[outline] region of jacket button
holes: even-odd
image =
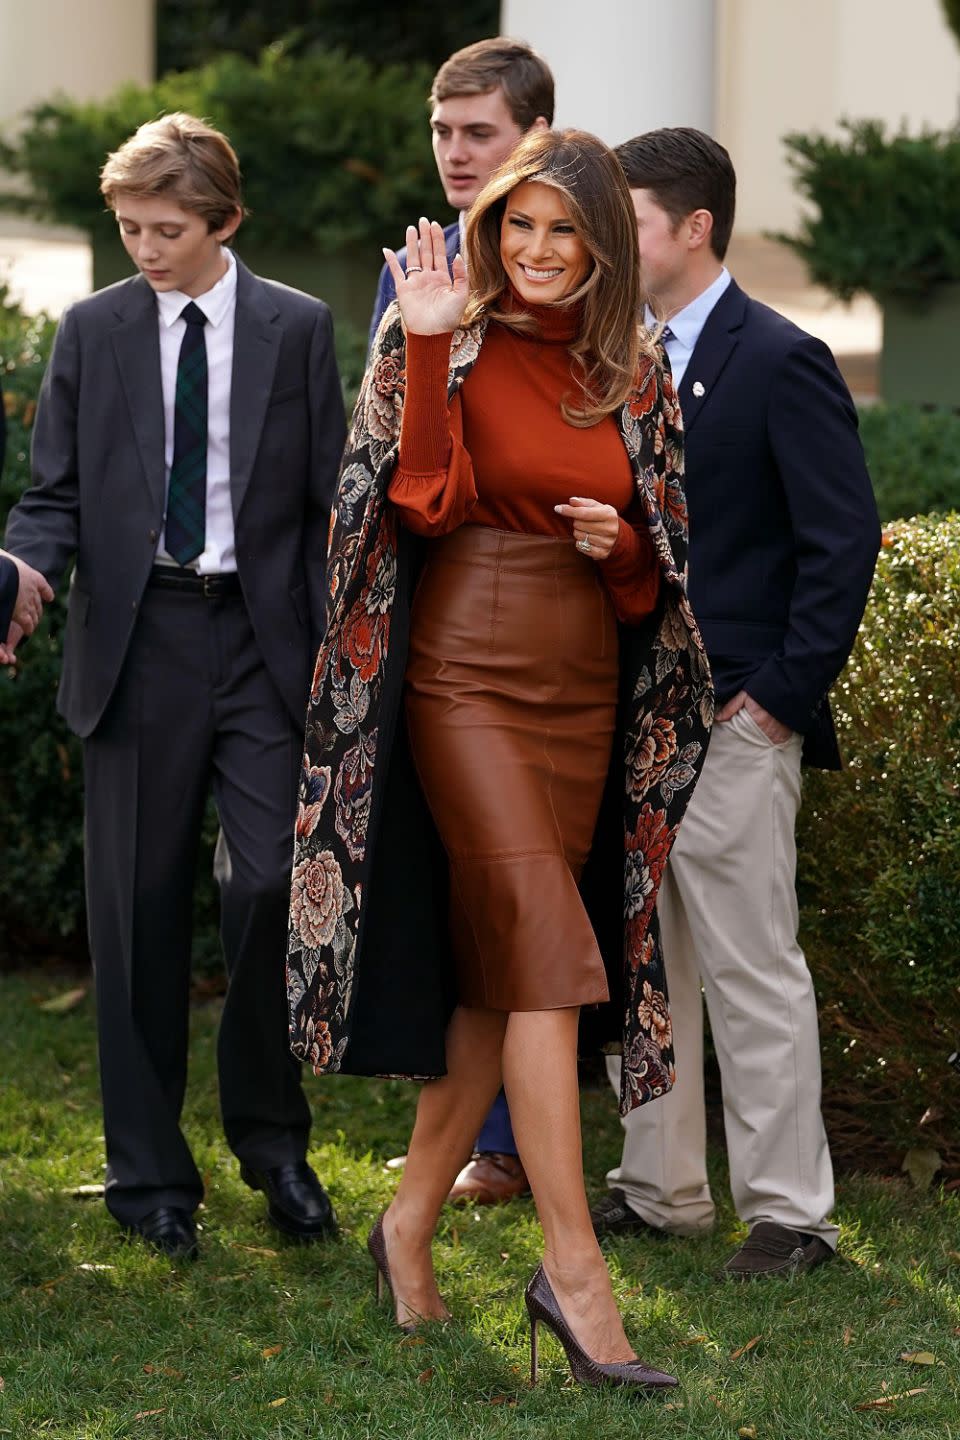
[[[149,538],[150,542],[155,544],[158,539],[158,530],[152,529],[149,533]]]

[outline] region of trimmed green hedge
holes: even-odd
[[[910,135],[904,130],[888,136],[882,123],[875,120],[840,121],[841,138],[793,133],[783,138],[796,190],[809,203],[795,236],[776,235],[807,263],[811,277],[844,300],[862,292],[884,301],[897,297],[913,299],[927,295],[942,285],[960,280],[960,129]]]
[[[380,246],[403,233],[412,215],[447,213],[434,162],[425,104],[432,77],[429,65],[388,65],[378,69],[357,56],[319,49],[293,57],[280,42],[267,48],[257,62],[229,53],[200,68],[167,75],[149,87],[125,87],[103,103],[80,103],[62,97],[35,107],[14,140],[0,146],[0,168],[25,176],[33,196],[0,195],[0,203],[85,229],[96,238],[115,231],[115,221],[105,211],[97,191],[97,176],[106,156],[144,122],[165,111],[184,110],[208,118],[228,135],[240,157],[250,215],[243,228],[244,243],[255,249],[308,247],[325,257],[359,246],[379,264]]]
[[[909,405],[877,405],[864,409],[860,416],[860,429],[881,518],[884,522],[898,518],[960,509],[960,413],[942,409],[925,411]]]

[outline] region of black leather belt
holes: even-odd
[[[217,599],[241,595],[241,587],[238,574],[234,572],[202,575],[192,571],[157,565],[151,569],[148,584],[152,587],[162,588],[199,596],[206,599]]]

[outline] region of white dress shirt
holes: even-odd
[[[666,336],[664,343],[670,363],[675,389],[679,388],[695,346],[705,323],[713,309],[731,282],[730,272],[724,266],[719,276],[702,293],[666,321],[670,333]],[[659,322],[648,305],[645,310],[645,325],[652,329]]]
[[[203,312],[207,321],[203,328],[207,357],[208,381],[208,426],[205,548],[190,566],[203,574],[236,572],[234,523],[230,487],[229,426],[237,281],[236,260],[228,247],[221,248],[229,267],[216,285],[193,301]],[[186,326],[181,314],[192,298],[178,291],[157,293],[161,370],[165,434],[165,476],[167,488],[173,459],[175,394],[179,353]],[[165,549],[165,518],[156,557],[162,563],[177,564]]]

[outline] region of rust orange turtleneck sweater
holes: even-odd
[[[586,430],[569,425],[559,409],[564,395],[576,396],[568,347],[580,320],[577,312],[552,306],[528,306],[514,295],[514,302],[536,318],[540,332],[536,339],[491,321],[474,367],[449,408],[446,391],[451,335],[407,335],[406,393],[397,466],[387,492],[409,529],[429,538],[445,534],[464,523],[572,539],[570,522],[553,509],[574,495],[612,505],[620,514],[620,534],[609,557],[597,562],[620,620],[636,624],[655,608],[659,587],[659,569],[617,423],[611,415]]]

